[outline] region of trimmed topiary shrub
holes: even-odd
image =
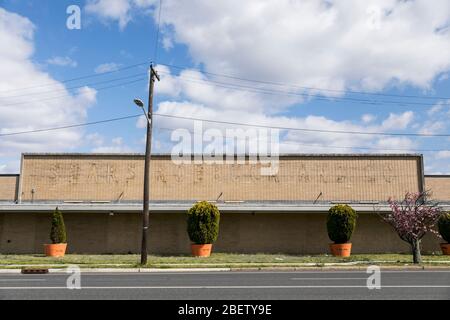
[[[56,208],[52,215],[52,222],[51,226],[50,239],[52,243],[53,244],[66,243],[66,231],[63,216],[61,212],[60,212],[58,208]]]
[[[219,231],[220,214],[217,206],[206,201],[201,202],[197,203],[188,211],[187,218],[187,230],[190,240],[195,244],[210,244],[214,243],[217,239]]]
[[[440,234],[444,240],[448,243],[450,243],[450,213],[445,213],[443,214],[442,214],[438,221],[438,229]]]
[[[336,244],[340,244],[347,243],[350,239],[355,228],[356,224],[357,215],[353,208],[347,205],[335,205],[329,209],[327,220],[327,225],[328,235],[330,239]]]

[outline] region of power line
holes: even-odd
[[[298,88],[306,90],[314,90],[332,92],[357,94],[366,95],[386,96],[390,97],[407,98],[430,99],[435,100],[444,99],[450,99],[450,97],[443,97],[439,96],[435,97],[427,97],[415,95],[407,95],[393,94],[377,93],[349,90],[341,90],[302,86],[294,84],[280,82],[266,81],[246,78],[230,75],[208,72],[198,68],[182,66],[164,63],[158,63],[161,65],[182,70],[195,70],[203,74],[232,79],[237,80],[262,84],[266,84],[285,87]],[[97,74],[90,74],[78,77],[56,81],[59,83],[50,83],[33,86],[0,91],[0,93],[13,92],[27,90],[36,88],[56,86],[62,83],[67,83],[92,78],[99,77],[123,71],[144,65],[149,64],[149,61],[143,62],[123,67],[115,70]],[[400,101],[395,101],[395,103],[403,103]],[[162,6],[162,0],[161,1],[160,10]],[[312,96],[314,95],[308,94]]]
[[[291,127],[273,126],[258,124],[253,124],[236,122],[215,120],[199,118],[191,117],[177,116],[155,113],[153,114],[156,116],[172,118],[188,120],[193,120],[207,122],[223,124],[244,126],[253,127],[284,130],[308,132],[325,133],[347,134],[368,135],[395,136],[402,136],[425,137],[450,137],[450,134],[431,134],[409,133],[399,133],[377,132],[351,131],[329,130],[316,129],[298,128]]]
[[[376,151],[391,151],[414,152],[431,152],[450,151],[450,150],[446,149],[413,149],[391,148],[378,148],[370,147],[348,146],[322,145],[314,144],[307,144],[289,141],[277,142],[284,145],[290,145],[319,148],[345,149],[371,150]],[[172,131],[180,128],[178,128],[154,127],[158,130],[163,130]],[[181,129],[187,130],[190,134],[197,135],[201,135],[200,133],[196,133],[186,128]],[[235,137],[239,140],[244,141],[248,140],[244,138]],[[259,138],[251,140],[261,141]],[[266,143],[266,140],[262,141]]]
[[[108,119],[91,122],[82,123],[63,126],[48,128],[37,129],[33,130],[16,132],[1,134],[0,133],[0,137],[5,137],[37,133],[47,132],[66,129],[89,126],[113,122],[136,118],[143,116],[137,113],[136,115],[132,115]],[[312,147],[328,148],[341,149],[354,149],[382,151],[384,150],[397,151],[420,152],[429,152],[450,151],[447,149],[412,149],[390,148],[376,148],[370,147],[348,146],[340,146],[328,145],[324,146],[315,144],[306,144],[294,142],[284,141],[286,142],[278,142],[281,144],[301,146]],[[155,127],[156,129],[161,130],[168,130],[173,131],[175,128]],[[182,128],[193,134],[196,134],[188,130],[190,129]],[[213,123],[218,121],[214,121],[206,120]],[[183,118],[181,117],[172,116],[178,118]],[[154,114],[154,115],[162,116],[158,114]]]
[[[302,86],[299,85],[280,82],[258,80],[223,74],[209,72],[193,67],[180,66],[171,64],[163,63],[158,64],[176,69],[183,70],[195,70],[203,74],[243,81],[248,82],[252,82],[256,83],[273,85],[287,87],[285,86],[308,90],[326,91],[329,92],[344,93],[367,95],[385,96],[389,97],[410,98],[428,99],[437,100],[441,100],[450,99],[450,97],[443,97],[439,96],[435,97],[427,97],[416,95],[386,94],[388,93],[378,93],[362,91],[348,90],[343,90],[320,88],[316,87]]]
[[[154,115],[164,117],[188,120],[193,120],[214,123],[254,127],[266,128],[283,130],[308,132],[325,133],[347,134],[368,135],[395,136],[429,137],[450,137],[450,134],[432,134],[410,133],[375,132],[355,131],[327,130],[319,129],[297,128],[291,127],[273,126],[258,124],[243,123],[239,122],[223,121],[200,118],[179,116],[170,115],[154,113]],[[141,81],[148,78],[144,77],[136,80],[102,88],[98,88],[97,90],[104,90],[116,87]],[[52,97],[52,98],[40,100],[41,101],[60,98],[69,96],[64,94],[64,96]],[[39,102],[39,100],[35,101],[29,101],[25,103],[34,102]],[[17,103],[15,104],[9,104],[12,105],[18,105],[24,103]],[[2,105],[5,106],[10,106],[8,105]]]
[[[76,89],[82,88],[88,86],[88,87],[92,87],[96,85],[114,82],[121,80],[130,79],[135,78],[139,76],[141,77],[147,73],[138,73],[140,74],[135,74],[128,76],[110,79],[108,80],[90,83],[85,84],[66,88],[58,90],[44,91],[33,93],[27,93],[18,95],[10,96],[0,96],[0,99],[4,99],[17,98],[21,97],[28,96],[40,95],[48,93],[63,92],[70,91]]]
[[[14,103],[0,105],[0,107],[5,107],[35,103],[46,101],[61,99],[71,97],[71,95],[67,94],[64,95],[56,96],[43,99],[26,101]],[[100,88],[96,88],[97,91],[101,91],[123,86],[128,85],[139,82],[145,80],[147,80],[147,77],[143,77],[138,79],[117,84]]]
[[[1,134],[0,133],[0,137],[15,136],[19,135],[37,133],[53,131],[58,130],[68,129],[72,128],[88,126],[118,121],[135,118],[142,116],[139,114],[135,115],[133,115],[103,120],[96,121],[92,122],[88,122],[82,123],[63,126],[48,128],[38,129],[26,131],[16,132]]]
[[[216,86],[231,89],[264,94],[279,95],[307,97],[313,97],[319,100],[323,100],[327,101],[334,100],[339,100],[348,101],[353,103],[357,103],[374,105],[387,103],[390,104],[396,104],[401,106],[416,105],[432,106],[434,104],[429,104],[417,102],[392,101],[376,100],[361,99],[345,97],[327,97],[317,94],[290,92],[258,87],[254,87],[246,85],[233,84],[217,81],[205,79],[196,79],[184,77],[179,77],[186,81],[208,83],[212,83]],[[195,68],[188,68],[169,64],[159,63],[162,65],[183,70],[194,69],[204,74],[262,84],[267,84],[285,87],[298,88],[313,90],[320,90],[333,92],[350,93],[354,93],[370,95],[398,97],[403,98],[438,99],[450,99],[449,97],[428,97],[409,95],[404,95],[386,94],[357,91],[334,90],[321,88],[305,87],[285,83],[265,81],[249,79],[233,76],[208,72]],[[61,83],[66,83],[79,80],[97,77],[119,72],[147,64],[149,62],[143,62],[133,65],[127,66],[111,71],[99,74],[93,74],[60,81],[57,83],[51,83],[35,86],[2,91],[0,93],[20,91],[36,88],[55,86]],[[68,89],[80,88],[84,86],[76,86]],[[42,94],[40,93],[29,93],[30,95],[35,94]],[[8,96],[8,98],[17,96]],[[110,81],[105,81],[105,83]]]
[[[330,98],[325,98],[321,96],[307,94],[288,92],[277,90],[256,87],[234,84],[220,82],[211,80],[192,78],[181,76],[179,78],[185,81],[190,82],[207,85],[225,88],[235,90],[256,93],[275,95],[303,97],[310,97],[312,96],[319,100],[330,101]],[[394,101],[378,101],[340,97],[331,99],[345,100],[345,102],[366,104],[373,105],[377,105],[385,103],[396,103],[400,106],[407,106],[410,104],[414,104],[426,106],[431,106],[434,104],[417,103],[411,102],[405,103]],[[87,86],[91,86],[105,83],[109,83],[125,79],[133,78],[142,74],[134,74],[134,75],[88,84],[67,88],[67,90],[71,90],[81,88]],[[31,95],[40,95],[45,93],[60,92],[66,91],[66,89],[61,89],[63,90],[40,92],[41,93],[32,93],[14,96],[0,97],[0,98],[10,98]],[[135,79],[135,81],[126,82],[116,85],[103,88],[98,88],[99,91],[108,89],[141,81],[148,78],[144,78]],[[34,103],[68,97],[69,95],[65,94],[65,95],[30,101]],[[27,102],[19,102],[17,103],[12,103],[0,105],[1,106],[14,106],[29,103]],[[160,73],[169,74],[161,70]],[[338,103],[342,101],[334,101]]]
[[[59,85],[61,83],[67,83],[86,79],[91,78],[99,77],[114,73],[120,72],[137,67],[144,65],[148,65],[149,63],[148,61],[140,63],[122,67],[114,70],[101,73],[90,74],[83,76],[62,80],[56,80],[54,81],[59,83],[50,83],[33,86],[13,89],[0,91],[0,93],[11,92],[20,91],[37,88],[46,87],[50,87]]]
[[[301,98],[310,97],[314,97],[315,99],[324,101],[343,102],[358,103],[362,104],[377,105],[392,104],[400,106],[410,107],[411,105],[428,106],[434,106],[435,103],[407,102],[383,100],[374,100],[345,97],[330,97],[328,98],[321,95],[305,93],[288,92],[279,90],[236,84],[226,83],[212,80],[195,78],[182,76],[178,76],[177,78],[185,81],[190,82],[208,85],[214,84],[214,86],[235,90],[242,91],[265,94],[274,95],[303,97]],[[169,73],[162,71],[158,72],[164,74],[169,74]]]
[[[155,39],[154,52],[154,56],[153,54],[154,60],[154,62],[157,63],[158,58],[159,40],[160,29],[161,19],[161,14],[162,10],[163,0],[160,0],[159,5],[159,9],[157,26],[157,30]]]

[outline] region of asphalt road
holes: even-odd
[[[136,299],[193,300],[197,299],[218,300],[239,300],[316,299],[443,299],[450,300],[450,270],[441,270],[437,271],[381,271],[381,289],[368,289],[366,284],[369,275],[362,271],[327,271],[283,272],[186,272],[130,273],[81,273],[81,289],[67,289],[68,274],[27,275],[15,274],[0,274],[0,299]]]

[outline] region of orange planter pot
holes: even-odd
[[[442,243],[440,244],[443,255],[450,255],[450,243]]]
[[[193,256],[200,257],[209,257],[211,253],[212,249],[212,244],[191,244],[191,251]]]
[[[62,243],[58,244],[44,244],[44,248],[45,254],[46,256],[55,257],[64,257],[66,251],[67,245],[66,243]]]
[[[349,257],[351,254],[352,243],[345,243],[343,244],[330,244],[330,249],[333,256],[342,257]]]

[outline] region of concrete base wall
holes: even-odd
[[[219,238],[214,247],[214,252],[259,253],[318,254],[328,253],[329,240],[326,229],[326,213],[222,213]],[[105,254],[110,253],[138,253],[140,249],[141,223],[141,215],[136,213],[116,213],[112,215],[105,213],[64,213],[67,232],[69,253]],[[43,243],[49,243],[50,213],[0,213],[0,254],[25,253],[43,253]],[[356,230],[352,240],[354,253],[388,253],[409,252],[409,246],[399,239],[394,230],[376,215],[377,214],[359,214]],[[186,254],[190,252],[189,239],[186,232],[186,216],[181,213],[150,213],[150,252],[160,254]],[[439,239],[433,235],[428,235],[422,242],[423,252],[439,252]]]

